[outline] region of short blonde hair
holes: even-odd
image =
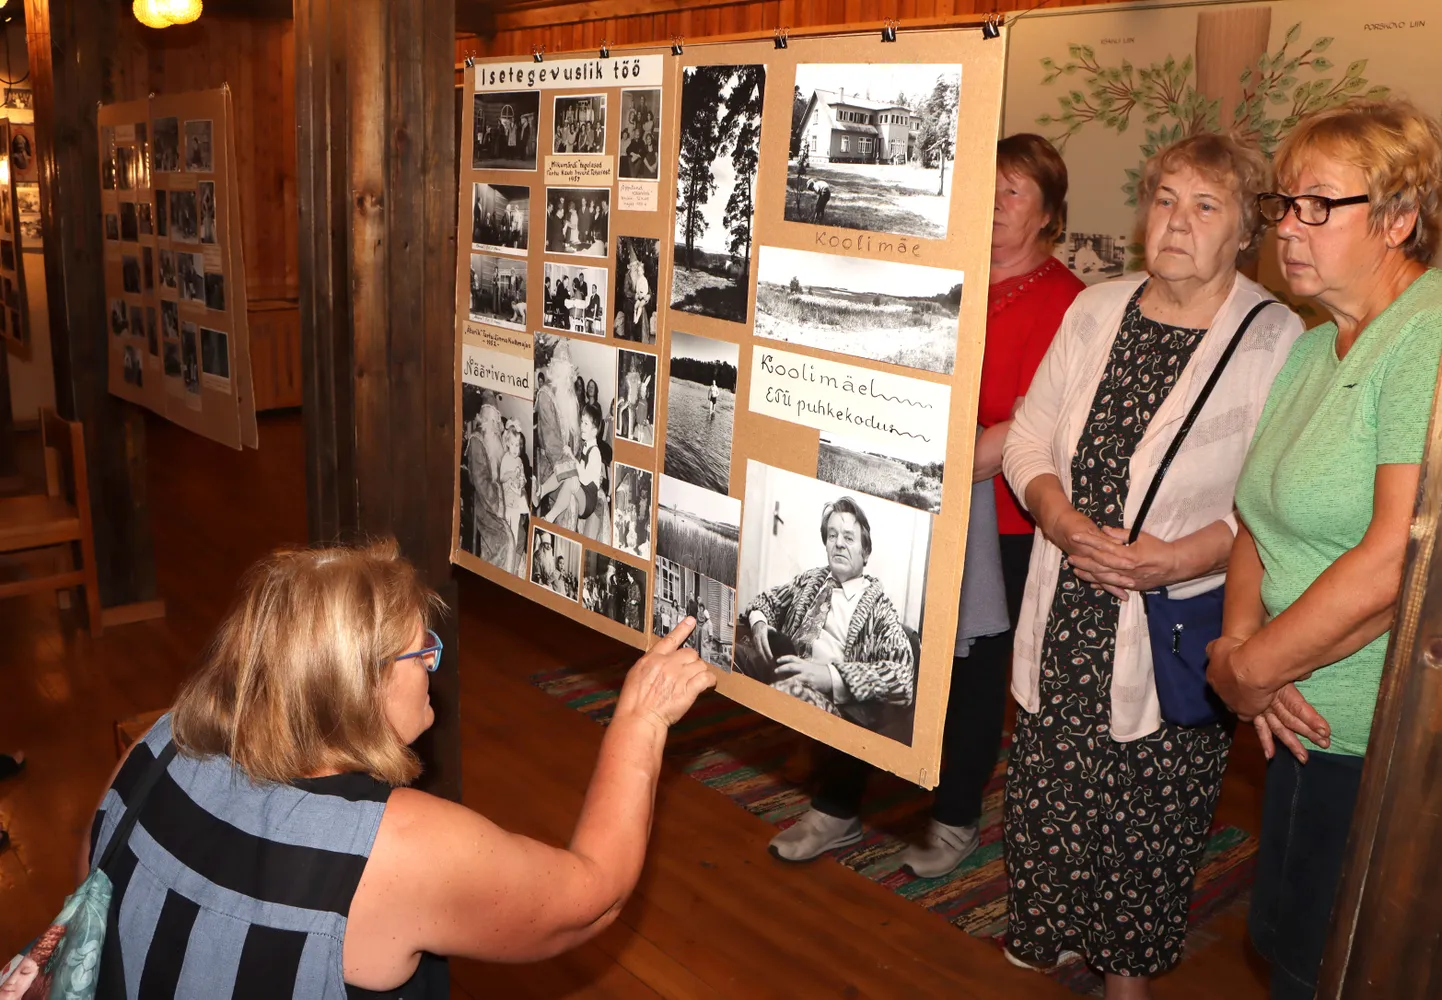
[[[1139,221],[1143,226],[1157,188],[1165,174],[1190,169],[1231,189],[1239,200],[1240,214],[1239,239],[1246,241],[1240,256],[1248,257],[1254,254],[1260,245],[1264,226],[1256,197],[1266,191],[1269,183],[1269,172],[1266,159],[1257,147],[1231,135],[1203,132],[1180,140],[1154,154],[1144,163],[1138,183],[1137,198]]]
[[[1294,183],[1310,155],[1329,157],[1358,167],[1365,175],[1369,206],[1369,219],[1374,232],[1380,231],[1392,218],[1416,210],[1418,222],[1400,249],[1412,260],[1427,263],[1435,256],[1442,233],[1442,136],[1437,121],[1400,97],[1381,100],[1355,98],[1341,105],[1309,114],[1301,119],[1279,147],[1275,159],[1277,180],[1285,187]]]
[[[190,756],[226,755],[254,781],[286,783],[320,772],[362,772],[393,786],[406,785],[420,774],[420,762],[386,718],[384,688],[396,658],[413,640],[417,622],[443,607],[437,595],[422,584],[414,567],[400,556],[394,540],[362,546],[280,550],[260,561],[243,578],[236,600],[204,654],[200,669],[183,687],[172,714],[176,745]]]

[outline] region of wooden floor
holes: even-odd
[[[886,997],[1041,998],[1073,995],[1049,980],[1009,966],[991,944],[971,938],[924,909],[829,861],[798,867],[775,863],[764,851],[773,828],[700,783],[671,770],[662,779],[653,845],[642,882],[619,922],[594,942],[558,959],[529,967],[453,963],[458,997],[553,998]],[[170,610],[165,621],[115,628],[93,641],[47,599],[0,601],[0,749],[25,748],[32,762],[25,776],[0,787],[0,820],[12,831],[14,849],[0,856],[0,962],[37,933],[73,884],[73,857],[114,759],[114,720],[166,705],[225,608],[235,581],[245,566],[272,546],[304,540],[304,494],[299,416],[262,417],[260,451],[236,454],[157,420],[150,423],[150,502],[155,522],[159,584]],[[465,802],[512,829],[553,842],[566,841],[582,798],[602,729],[526,683],[530,672],[622,651],[619,646],[477,578],[460,573]],[[1210,940],[1155,986],[1161,998],[1263,999],[1265,980],[1245,944],[1244,915],[1231,912],[1210,924]],[[1223,793],[1223,818],[1254,831],[1259,811],[1260,755],[1253,741],[1239,742]]]

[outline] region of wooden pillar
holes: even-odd
[[[13,410],[9,380],[8,363],[8,349],[0,343],[0,487],[4,487],[17,476],[18,471],[14,437]]]
[[[27,44],[33,92],[51,348],[59,415],[83,422],[102,604],[109,607],[154,600],[156,591],[152,529],[146,496],[146,437],[143,413],[107,392],[108,354],[96,106],[109,98],[106,67],[115,35],[115,19],[122,8],[106,0],[25,0]]]
[[[448,651],[431,687],[437,720],[422,749],[430,789],[458,800],[460,784],[456,606],[457,592],[449,560],[456,460],[454,430],[454,297],[457,204],[454,51],[455,0],[295,0],[295,29],[301,302],[309,531],[313,541],[391,535],[453,610],[439,631]]]
[[[1442,395],[1434,404],[1429,440],[1423,463],[1419,504],[1409,545],[1397,620],[1392,635],[1348,845],[1348,856],[1332,916],[1332,926],[1317,993],[1322,1000],[1420,1000],[1442,996],[1442,782],[1442,554],[1435,543],[1442,506]]]

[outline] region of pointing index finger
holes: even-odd
[[[673,652],[679,648],[691,634],[695,625],[695,619],[689,616],[680,621],[667,635],[663,637],[652,647],[653,651],[663,654]]]

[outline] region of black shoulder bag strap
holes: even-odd
[[[125,803],[125,813],[109,841],[99,861],[91,870],[103,870],[111,862],[121,846],[127,843],[143,807],[151,792],[177,753],[176,745],[172,739],[149,767],[135,787],[129,801]]]
[[[1128,538],[1128,544],[1135,543],[1163,479],[1189,431],[1199,416],[1215,386],[1253,321],[1262,310],[1278,300],[1268,299],[1254,306],[1245,317],[1222,354],[1197,398],[1175,435],[1159,465],[1139,508]]]

